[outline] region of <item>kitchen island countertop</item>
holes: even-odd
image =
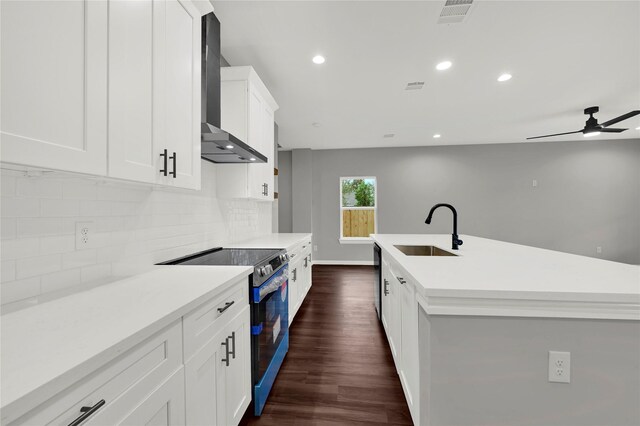
[[[375,234],[371,237],[383,250],[383,260],[385,255],[392,258],[405,274],[415,282],[419,301],[429,314],[521,316],[624,319],[640,320],[640,266],[620,263],[465,235],[459,237],[465,242],[457,251],[451,249],[451,235]],[[407,256],[394,246],[397,245],[433,245],[453,253],[458,256]]]

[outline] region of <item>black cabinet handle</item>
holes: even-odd
[[[293,281],[295,282],[297,279],[297,269],[296,267],[293,271]]]
[[[230,336],[232,343],[232,348],[230,352],[229,352],[231,356],[232,354],[233,359],[235,359],[236,355],[235,332],[236,331],[233,331],[231,336]]]
[[[169,173],[175,178],[177,177],[176,172],[176,168],[177,156],[176,152],[173,152],[173,156],[171,156],[168,158],[173,160],[173,171]],[[166,166],[165,164],[165,168],[166,170]],[[166,150],[165,151],[166,153]],[[166,174],[165,175],[166,177]]]
[[[166,148],[165,150],[164,148],[163,153],[160,154],[160,157],[163,157],[163,169],[159,170],[161,171],[159,172],[165,176],[169,175],[168,174],[168,152]]]
[[[384,294],[385,296],[389,294],[388,285],[389,287],[389,281],[386,279],[384,279]]]
[[[220,344],[223,346],[225,346],[226,353],[225,358],[224,358],[220,361],[224,362],[227,367],[229,366],[229,353],[230,355],[229,348],[229,341],[228,343],[229,338],[227,337],[223,343]]]
[[[308,259],[309,258],[305,257],[304,262],[304,267],[306,268],[308,265]]]
[[[400,284],[404,284],[402,285],[406,284],[406,280],[405,280],[401,277],[396,277],[397,279],[400,283]]]
[[[94,405],[90,407],[84,406],[80,408],[81,415],[68,425],[70,426],[77,426],[84,422],[87,419],[102,407],[106,403],[104,399],[102,399]]]
[[[268,183],[265,183],[265,196],[268,196],[269,194],[269,187]]]
[[[224,307],[223,308],[219,308],[217,309],[220,314],[221,314],[231,307],[235,302],[236,301],[232,301],[230,302],[226,302]]]

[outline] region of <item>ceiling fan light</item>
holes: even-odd
[[[584,133],[584,137],[589,137],[596,136],[601,134],[601,132],[597,131],[592,131],[590,132],[586,132]]]

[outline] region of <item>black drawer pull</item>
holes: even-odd
[[[220,344],[224,346],[225,346],[226,353],[225,358],[224,357],[221,361],[225,363],[228,368],[229,364],[229,353],[230,355],[229,346],[229,341],[228,343],[229,338],[227,337],[223,343]]]
[[[236,355],[235,332],[236,331],[233,331],[231,336],[228,336],[231,338],[232,344],[232,348],[229,353],[235,360]]]
[[[94,405],[90,407],[86,406],[81,407],[80,410],[83,414],[76,418],[73,422],[68,425],[71,426],[77,426],[84,422],[87,419],[102,407],[106,403],[104,399],[102,399]]]
[[[163,157],[163,169],[160,170],[160,173],[167,177],[168,173],[168,153],[167,149],[164,149],[160,156]]]
[[[226,302],[224,307],[223,308],[219,308],[217,309],[220,314],[224,312],[228,309],[233,305],[235,301],[230,301],[232,302]]]
[[[177,156],[176,152],[173,152],[173,156],[171,156],[168,158],[173,160],[173,171],[168,174],[170,174],[175,178],[177,177],[176,172],[176,166]],[[166,165],[165,168],[166,170]]]

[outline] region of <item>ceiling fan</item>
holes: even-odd
[[[586,136],[595,136],[601,132],[610,133],[619,133],[629,129],[617,128],[610,128],[609,126],[640,114],[640,110],[635,110],[627,113],[603,123],[599,125],[597,119],[592,116],[599,111],[598,105],[584,109],[584,114],[591,116],[587,120],[583,129],[575,131],[526,138],[527,140],[579,133],[582,133]]]

